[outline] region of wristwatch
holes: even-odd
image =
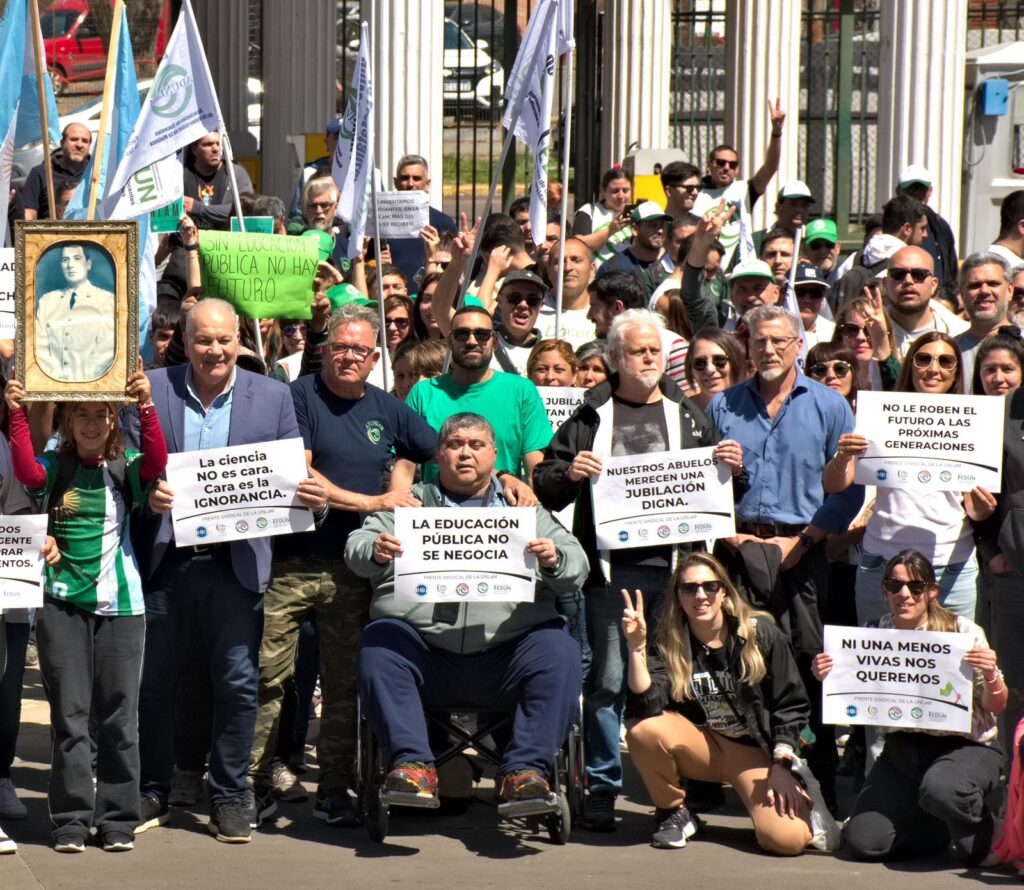
[[[800,532],[797,537],[799,542],[805,549],[809,550],[815,545],[816,541],[810,535],[805,532]]]

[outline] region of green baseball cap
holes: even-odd
[[[325,262],[331,257],[334,247],[334,237],[330,233],[314,229],[310,229],[302,233],[301,237],[310,238],[318,241],[319,258],[321,262]]]
[[[348,283],[342,283],[333,286],[327,290],[326,295],[330,301],[332,311],[336,310],[342,306],[351,303],[357,303],[363,305],[375,306],[377,304],[363,295],[355,286]]]
[[[829,219],[820,218],[809,221],[806,226],[804,234],[804,241],[809,242],[813,240],[825,240],[833,244],[837,243],[838,239],[838,235],[836,223]]]

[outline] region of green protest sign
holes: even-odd
[[[182,197],[177,200],[150,213],[150,231],[154,233],[167,233],[177,231],[180,219],[184,212]]]
[[[274,234],[274,218],[271,216],[244,216],[245,228],[247,233],[268,234]],[[240,232],[238,217],[232,216],[230,220],[230,232]]]
[[[205,230],[201,233],[199,248],[203,297],[215,297],[226,300],[234,306],[240,315],[251,318],[310,319],[314,280],[319,257],[316,241],[295,237]]]

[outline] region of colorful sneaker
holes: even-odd
[[[308,794],[295,774],[282,760],[274,760],[271,769],[271,782],[274,794],[278,799],[284,802],[300,802],[308,799]]]
[[[125,852],[134,850],[134,841],[132,835],[124,832],[114,831],[108,831],[103,836],[102,842],[103,850],[107,852]]]
[[[539,771],[532,769],[522,769],[505,774],[500,781],[500,797],[507,802],[516,801],[533,800],[547,798],[550,793],[550,786],[546,778]]]
[[[27,810],[23,802],[19,800],[14,784],[10,778],[1,778],[0,783],[0,818],[16,820],[27,818]]]
[[[313,816],[329,825],[343,827],[353,827],[360,824],[360,819],[355,809],[353,801],[346,787],[341,787],[316,796]]]
[[[17,846],[15,842],[6,835],[4,831],[0,828],[0,855],[7,854],[13,854],[17,852]]]
[[[188,807],[196,805],[202,797],[204,790],[203,776],[202,772],[175,769],[172,778],[168,799],[168,805],[178,807]]]
[[[433,765],[422,762],[404,762],[396,765],[387,775],[385,781],[385,788],[390,791],[429,795],[436,795],[438,784],[437,771]]]
[[[656,808],[655,817],[657,828],[652,838],[652,846],[657,848],[678,849],[685,846],[688,838],[692,837],[696,833],[698,825],[694,817],[693,818],[684,804],[672,809]]]

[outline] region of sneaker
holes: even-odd
[[[17,852],[17,846],[15,842],[6,835],[2,829],[0,829],[0,855],[7,854],[13,854]]]
[[[85,852],[85,838],[75,835],[64,837],[56,840],[54,846],[54,851],[62,853],[80,853]]]
[[[804,759],[796,757],[792,761],[792,773],[803,785],[811,799],[810,823],[812,832],[811,846],[818,850],[832,852],[839,848],[841,841],[841,832],[824,799],[820,785]]]
[[[546,778],[536,770],[530,769],[524,769],[511,772],[503,776],[500,781],[500,797],[506,801],[520,801],[547,798],[550,793],[550,786]]]
[[[404,762],[396,765],[387,775],[385,781],[385,788],[390,791],[429,795],[435,794],[438,786],[438,779],[435,767],[424,762]]]
[[[151,793],[141,793],[140,798],[140,820],[135,830],[136,835],[151,829],[166,824],[170,818],[167,801],[162,799]]]
[[[246,804],[251,828],[257,828],[277,812],[277,804],[273,788],[267,784],[258,784],[246,790]]]
[[[102,844],[104,852],[125,852],[134,850],[134,841],[132,835],[123,832],[115,831],[108,831],[103,836]]]
[[[196,805],[202,797],[204,790],[203,773],[194,771],[174,769],[168,800],[169,806],[182,807],[188,807]]]
[[[611,793],[598,791],[593,791],[587,795],[585,803],[583,827],[588,830],[598,832],[611,832],[615,830],[615,795]]]
[[[27,809],[17,796],[16,788],[10,778],[1,778],[0,783],[0,818],[17,820],[27,818]]]
[[[211,804],[211,814],[207,829],[215,836],[218,841],[226,843],[248,843],[251,839],[251,814],[244,797]]]
[[[33,639],[29,641],[26,649],[25,662],[26,667],[37,668],[39,664],[37,644],[35,640]]]
[[[314,817],[332,826],[353,827],[361,823],[347,788],[343,787],[325,793],[317,795],[313,813]]]
[[[283,761],[275,760],[272,765],[271,781],[274,795],[280,800],[286,802],[300,802],[308,799],[308,795],[298,778]]]
[[[698,825],[694,817],[693,818],[684,804],[672,809],[656,808],[655,817],[657,828],[652,838],[652,846],[659,848],[679,849],[685,846],[688,838],[696,834]]]

